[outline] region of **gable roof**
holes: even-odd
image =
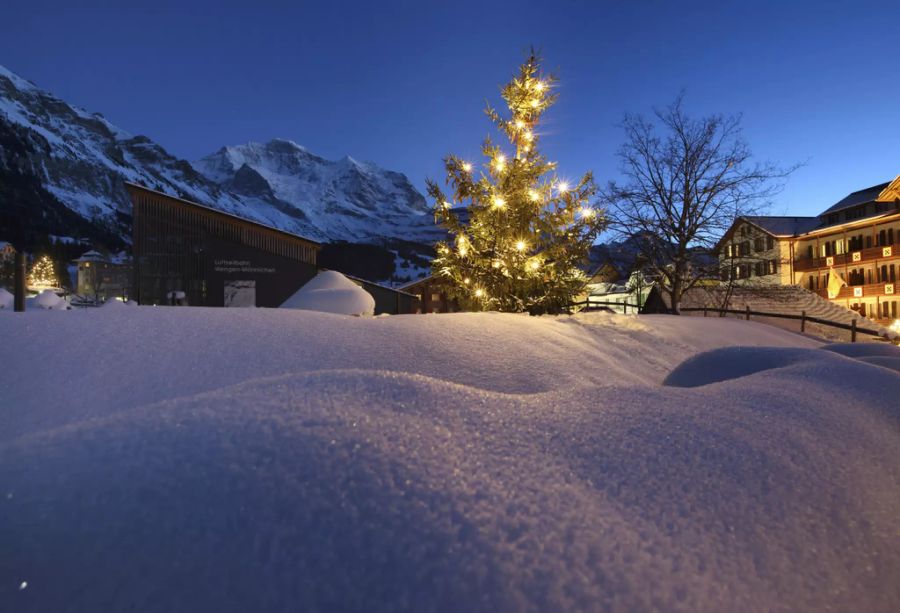
[[[819,225],[820,221],[817,217],[785,216],[741,216],[740,218],[758,227],[764,231],[777,237],[793,237],[807,232]]]
[[[875,201],[879,196],[892,182],[889,181],[851,193],[844,198],[821,213],[820,216],[824,216],[828,214],[832,213],[861,204]]]

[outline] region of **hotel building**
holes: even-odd
[[[900,317],[900,191],[900,175],[892,181],[853,192],[815,217],[742,216],[738,218],[717,245],[722,280],[731,280],[744,285],[797,285],[873,320],[889,322]]]

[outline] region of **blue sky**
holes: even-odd
[[[467,2],[340,2],[325,2],[256,3],[202,2],[17,2],[3,9],[0,63],[74,104],[99,112],[131,133],[148,135],[180,158],[196,159],[225,145],[287,137],[330,159],[350,155],[405,173],[421,189],[426,176],[443,178],[441,158],[451,152],[477,160],[481,140],[492,130],[482,111],[485,99],[498,103],[498,87],[510,76],[531,44],[543,51],[546,66],[558,74],[560,101],[547,116],[542,147],[567,176],[592,169],[600,183],[617,176],[616,151],[623,139],[619,124],[625,111],[648,113],[685,89],[687,110],[694,114],[743,113],[745,135],[757,157],[786,165],[805,161],[772,205],[772,214],[815,214],[851,192],[900,175],[900,46],[896,34],[900,5],[895,2]]]

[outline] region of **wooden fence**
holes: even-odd
[[[882,332],[876,330],[857,326],[857,319],[853,319],[850,324],[841,323],[810,316],[807,316],[805,309],[800,315],[777,313],[773,313],[751,310],[748,305],[744,310],[714,308],[710,307],[693,307],[681,308],[680,312],[702,312],[705,318],[711,314],[722,316],[729,315],[737,315],[742,316],[749,321],[751,316],[779,318],[800,321],[800,332],[805,332],[807,322],[851,331],[851,342],[856,342],[858,333],[883,338]],[[631,303],[595,301],[586,300],[572,305],[574,307],[581,307],[582,312],[607,307],[621,307],[626,314],[628,308],[632,308],[635,313],[641,313],[638,305]]]

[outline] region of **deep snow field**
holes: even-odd
[[[76,311],[0,312],[0,610],[5,611],[606,611],[900,611],[900,381],[898,348],[877,344],[834,347],[759,323],[713,318],[592,314],[557,318],[493,314],[353,317],[295,310],[122,307]]]

